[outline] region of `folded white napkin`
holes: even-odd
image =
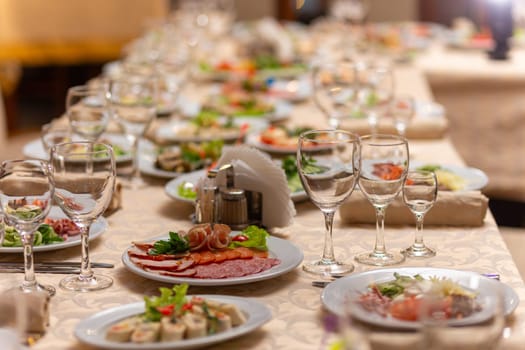
[[[262,193],[262,225],[268,228],[280,227],[284,227],[292,224],[294,215],[296,214],[294,205],[290,198],[290,192],[284,172],[268,155],[248,146],[243,145],[227,148],[216,165],[221,166],[227,164],[232,164],[234,169],[234,187],[250,191],[257,191]],[[221,186],[225,185],[226,177],[225,173],[220,173],[217,177],[217,184]]]

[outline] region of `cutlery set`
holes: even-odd
[[[39,262],[34,264],[34,269],[36,273],[43,273],[66,274],[76,274],[80,273],[80,262],[69,262],[65,261],[63,262]],[[24,273],[24,264],[21,262],[0,262],[0,273]],[[114,264],[94,262],[90,264],[92,268],[113,268]]]

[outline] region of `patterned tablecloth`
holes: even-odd
[[[158,179],[149,179],[151,187],[134,191],[123,189],[123,208],[107,218],[110,226],[103,235],[91,243],[91,260],[115,263],[115,269],[101,271],[113,277],[114,285],[107,290],[90,293],[73,293],[58,289],[51,302],[51,325],[46,335],[32,348],[37,349],[90,349],[75,339],[73,332],[79,321],[104,309],[142,300],[144,294],[156,294],[159,286],[169,286],[133,274],[122,265],[121,256],[132,240],[140,240],[162,235],[169,230],[186,229],[191,225],[189,217],[193,210],[191,205],[170,199],[164,192],[163,186],[165,182]],[[266,304],[271,310],[273,319],[259,329],[247,335],[213,347],[219,349],[325,349],[329,341],[323,328],[324,311],[320,299],[322,290],[311,286],[312,277],[298,268],[291,272],[273,279],[244,285],[217,287],[190,287],[189,293],[208,294],[224,294],[254,298]],[[521,300],[525,300],[525,286],[490,214],[486,217],[484,226],[476,228],[426,227],[426,241],[438,250],[437,257],[426,260],[408,260],[400,266],[427,266],[500,273],[503,282],[515,289]],[[319,210],[309,202],[295,204],[298,212],[293,225],[282,230],[282,235],[302,249],[306,260],[317,258],[322,251],[323,239],[323,219]],[[336,217],[334,240],[336,256],[341,259],[352,260],[357,253],[372,250],[375,232],[372,225],[342,227]],[[451,164],[462,164],[461,160],[448,139],[410,142],[412,157],[417,160],[429,160]],[[509,326],[506,332],[505,348],[522,349],[525,345],[525,303],[522,302],[508,321]],[[409,69],[398,71],[399,90],[409,91],[423,99],[432,99],[425,80],[419,72]],[[401,249],[413,241],[413,227],[386,227],[386,241],[389,249]],[[79,260],[80,248],[73,248],[37,254],[36,260]],[[311,104],[297,106],[292,116],[295,121],[306,118],[313,123],[322,123],[321,115]],[[377,339],[387,339],[389,349],[399,342],[404,349],[410,335],[388,331],[375,333]],[[22,274],[7,274],[2,276],[2,289],[14,286],[22,280]],[[57,286],[62,275],[40,274],[39,281]],[[356,264],[356,273],[372,268]],[[9,260],[13,257],[3,255],[0,260]],[[385,348],[380,343],[373,348]]]

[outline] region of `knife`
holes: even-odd
[[[35,267],[35,273],[39,273],[62,274],[79,274],[81,269],[69,267],[59,267],[53,268],[45,267],[38,267],[40,268]],[[24,270],[22,266],[22,268],[14,267],[0,267],[0,273],[24,273]]]
[[[81,265],[80,262],[59,261],[59,262],[34,262],[35,269],[38,268],[75,268],[79,269]],[[0,262],[0,268],[23,268],[24,266],[22,262]],[[92,268],[113,268],[115,265],[108,263],[92,262],[90,264]]]

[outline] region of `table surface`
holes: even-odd
[[[115,269],[97,271],[112,276],[115,284],[107,290],[88,293],[67,292],[58,288],[51,302],[51,325],[46,335],[32,348],[37,349],[90,349],[75,339],[73,332],[79,321],[104,309],[142,300],[143,295],[157,294],[158,287],[170,285],[146,279],[129,272],[121,262],[122,253],[133,240],[147,239],[164,234],[170,230],[186,229],[191,226],[189,218],[193,211],[192,205],[171,200],[164,192],[165,180],[148,179],[151,186],[137,190],[123,189],[123,208],[108,217],[109,227],[105,233],[90,244],[91,260],[115,263]],[[217,287],[189,287],[190,294],[224,294],[253,298],[266,304],[271,310],[273,319],[259,329],[247,335],[214,347],[218,349],[246,348],[257,349],[315,349],[326,348],[326,333],[322,326],[324,312],[320,298],[322,290],[311,286],[312,277],[298,268],[291,272],[273,279],[244,285]],[[525,287],[511,256],[504,243],[493,218],[489,212],[483,226],[474,228],[440,227],[426,227],[424,240],[437,249],[437,257],[425,260],[408,260],[399,266],[403,267],[422,266],[449,268],[482,272],[496,272],[501,274],[501,280],[517,292],[522,302],[508,321],[508,338],[503,342],[506,348],[523,348],[525,341]],[[310,201],[296,204],[297,214],[292,225],[281,230],[281,235],[303,249],[305,260],[319,258],[323,242],[323,219],[319,210]],[[358,253],[372,250],[376,227],[370,225],[342,226],[336,216],[334,231],[335,254],[339,259],[350,260]],[[438,140],[410,141],[410,149],[414,160],[429,160],[451,164],[462,164],[462,160],[447,138]],[[396,71],[399,91],[410,92],[420,99],[432,100],[431,92],[422,72],[406,67]],[[413,228],[407,227],[386,227],[386,242],[389,249],[402,249],[413,241]],[[311,103],[296,106],[290,122],[307,121],[320,126],[325,124],[322,116]],[[80,254],[80,247],[36,254],[36,260],[63,260],[78,261]],[[21,274],[8,274],[3,276],[2,289],[16,286],[23,278]],[[39,281],[57,286],[63,275],[39,274]],[[389,344],[398,339],[406,339],[406,333],[385,332]],[[356,274],[373,268],[356,263]],[[8,260],[14,257],[3,255],[0,260]]]

